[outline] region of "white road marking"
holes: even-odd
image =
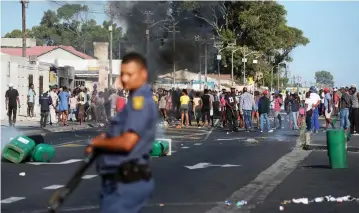
[[[25,197],[11,197],[7,198],[3,200],[1,200],[1,203],[4,204],[8,204],[19,201],[25,199]]]
[[[191,147],[184,146],[180,148],[184,149],[189,149]]]
[[[38,165],[61,165],[75,163],[83,160],[81,159],[71,159],[66,161],[60,162],[27,162],[27,164]]]
[[[211,167],[220,167],[224,168],[233,167],[239,167],[242,165],[235,165],[229,164],[219,165],[208,163],[198,163],[192,166],[184,166],[187,168],[191,170],[194,169],[201,169]]]
[[[203,144],[201,143],[195,143],[194,145],[198,146]]]
[[[225,141],[238,140],[243,140],[247,138],[245,137],[242,137],[238,138],[219,138],[215,140],[221,141]]]
[[[245,206],[239,209],[237,208],[230,209],[222,204],[218,205],[210,210],[205,213],[219,213],[223,212],[230,213],[235,212],[244,213],[249,213],[251,209],[255,208],[257,204],[263,203],[266,197],[296,168],[298,164],[306,158],[312,151],[306,151],[299,149],[295,149],[282,157],[268,168],[262,172],[253,180],[247,185],[236,191],[229,197],[229,200],[245,200],[253,204]],[[254,196],[258,195],[258,197]]]
[[[45,187],[42,189],[47,189],[51,190],[61,188],[65,185],[50,185],[52,186]]]
[[[84,179],[90,179],[95,177],[98,175],[85,175],[81,178]]]

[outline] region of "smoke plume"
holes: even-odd
[[[195,41],[195,36],[199,35],[203,37],[208,37],[212,35],[212,28],[202,20],[195,17],[192,12],[180,10],[179,2],[171,2],[167,1],[163,2],[137,1],[116,1],[109,3],[117,22],[122,23],[126,30],[124,40],[121,44],[125,46],[125,52],[134,51],[147,55],[146,33],[147,27],[153,25],[149,30],[150,37],[149,52],[147,57],[150,73],[150,80],[154,81],[159,74],[167,73],[173,71],[173,63],[175,60],[176,70],[186,69],[197,73],[199,70],[199,59],[200,51],[203,56],[203,44],[199,50],[199,43]],[[175,37],[173,41],[173,23],[177,23]],[[210,47],[208,54],[213,51]]]

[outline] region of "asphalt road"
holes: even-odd
[[[315,184],[319,185],[326,176],[333,174],[328,171],[322,174],[323,169],[302,167],[307,165],[325,164],[326,160],[325,155],[318,158],[317,153],[313,153],[294,149],[298,132],[282,130],[271,133],[246,132],[230,133],[220,129],[173,129],[162,132],[164,138],[172,137],[173,141],[172,145],[174,153],[170,156],[151,159],[156,186],[156,191],[143,212],[148,213],[184,213],[245,212],[278,212],[281,200],[307,196],[318,196],[312,193],[317,193]],[[64,184],[77,166],[76,162],[65,164],[50,165],[12,164],[3,162],[1,166],[2,173],[1,202],[1,212],[17,213],[24,212],[29,213],[46,212],[46,205],[49,198],[55,190]],[[83,156],[83,149],[88,139],[98,134],[102,129],[87,130],[45,135],[43,140],[56,145],[56,155],[52,162],[64,162],[79,159]],[[84,180],[63,206],[62,211],[67,212],[94,213],[99,211],[98,207],[100,179],[96,174],[95,169],[91,168],[83,178]],[[234,205],[227,206],[223,203],[228,199],[234,204],[240,200],[247,200],[249,205],[239,208]],[[300,204],[296,206],[285,206],[285,210],[293,209],[289,212],[323,212],[319,206],[315,211],[299,211]],[[324,186],[318,186],[320,190],[331,187],[330,182],[326,181]],[[302,181],[304,184],[311,183],[312,190],[301,186]],[[357,173],[353,172],[345,174],[358,179]],[[337,172],[336,181],[344,177]],[[19,176],[20,172],[25,172],[26,176]],[[333,185],[333,193],[337,192],[334,187],[339,185]],[[308,171],[303,174],[302,170]],[[308,204],[307,209],[311,210]]]

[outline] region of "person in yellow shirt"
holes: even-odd
[[[189,118],[188,114],[189,106],[190,97],[189,97],[186,89],[183,89],[182,92],[182,94],[180,98],[180,102],[181,118],[181,124],[183,127],[184,123],[184,118],[186,122],[186,127],[188,127],[189,123]]]
[[[158,97],[154,91],[153,93],[153,97],[152,95],[153,99],[158,106],[158,100],[159,102]]]

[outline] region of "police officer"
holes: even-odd
[[[238,131],[237,126],[237,118],[236,107],[237,103],[235,91],[235,88],[231,88],[231,93],[227,95],[226,95],[225,99],[226,103],[226,113],[227,117],[228,125],[230,131]]]
[[[100,213],[137,213],[143,208],[154,189],[154,184],[149,167],[149,154],[153,142],[155,138],[156,128],[156,122],[158,118],[158,111],[155,103],[152,97],[151,88],[147,83],[148,75],[146,61],[140,54],[134,53],[129,53],[123,57],[121,68],[121,81],[124,88],[130,91],[127,104],[124,108],[111,122],[108,132],[99,136],[92,140],[87,152],[95,151],[101,150],[97,160],[97,168],[102,180],[101,186],[100,209]]]

